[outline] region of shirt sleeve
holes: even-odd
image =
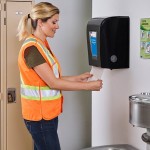
[[[26,64],[29,68],[33,68],[37,66],[46,62],[45,60],[39,51],[35,46],[31,46],[27,48],[26,47],[24,54],[24,59],[25,57]]]

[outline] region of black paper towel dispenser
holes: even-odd
[[[129,68],[129,17],[127,16],[113,16],[115,17],[99,18],[92,18],[92,19],[88,21],[87,28],[87,39],[88,49],[89,65],[104,68],[114,69],[125,68]]]

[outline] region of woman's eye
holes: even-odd
[[[53,24],[56,24],[56,22],[53,22]]]

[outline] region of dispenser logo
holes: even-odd
[[[92,58],[97,59],[97,32],[91,31],[89,33],[90,42],[90,46],[92,55]]]

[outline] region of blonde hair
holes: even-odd
[[[19,37],[19,41],[23,40],[24,39],[30,34],[28,30],[28,20],[31,19],[30,25],[31,23],[31,29],[35,30],[37,26],[37,22],[39,18],[40,19],[44,22],[45,22],[50,18],[56,14],[59,14],[59,9],[57,7],[50,3],[46,2],[41,2],[33,6],[31,11],[30,14],[28,14],[22,17],[19,23],[18,28],[18,32],[17,36]]]

